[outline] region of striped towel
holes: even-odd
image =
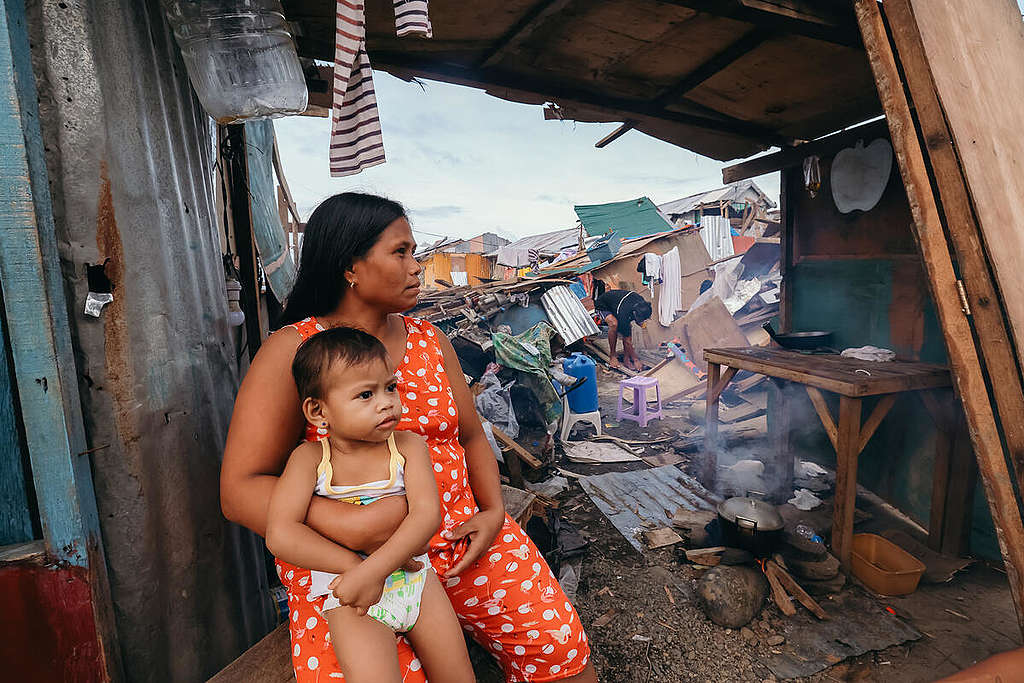
[[[332,130],[330,144],[330,175],[335,177],[356,174],[365,169],[385,162],[383,141],[372,78],[372,72],[365,48],[365,12],[362,0],[337,0],[336,31],[336,51],[334,73]],[[417,34],[428,38],[432,36],[427,0],[393,0],[396,18],[396,32],[399,37],[411,34]]]

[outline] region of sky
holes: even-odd
[[[295,116],[274,121],[286,178],[301,215],[305,219],[320,200],[340,191],[359,191],[381,194],[404,204],[421,245],[444,236],[466,238],[490,231],[511,239],[575,226],[577,220],[572,205],[605,203],[646,196],[659,204],[722,185],[721,168],[726,165],[632,130],[602,150],[593,144],[619,125],[545,121],[542,106],[511,103],[470,88],[429,81],[407,83],[384,72],[375,71],[374,79],[388,162],[343,179],[328,176],[329,119]],[[777,202],[778,172],[756,179],[761,188]]]

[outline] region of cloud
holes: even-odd
[[[439,206],[433,206],[421,208],[409,208],[408,211],[413,219],[422,218],[434,219],[435,218],[449,218],[464,213],[465,209],[463,207],[452,205],[443,205]]]

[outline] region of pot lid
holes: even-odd
[[[738,517],[756,522],[756,529],[764,531],[773,531],[783,529],[784,521],[774,505],[763,501],[748,497],[732,497],[718,504],[718,513],[728,522],[735,523]]]

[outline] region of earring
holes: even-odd
[[[328,436],[328,424],[326,421],[322,421],[318,427],[317,426],[316,433],[319,438],[324,438]]]

